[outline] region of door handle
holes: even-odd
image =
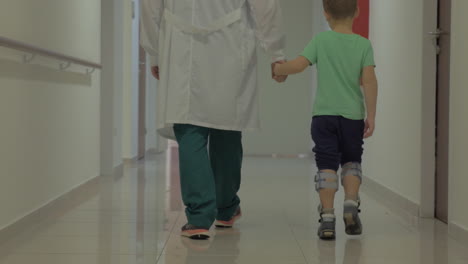
[[[428,34],[437,37],[435,38],[439,38],[443,35],[447,35],[449,33],[439,28],[437,30],[432,32],[428,32]]]

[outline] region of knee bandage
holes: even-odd
[[[341,177],[341,181],[343,185],[344,182],[344,177],[349,175],[353,176],[358,177],[361,182],[362,182],[362,168],[360,163],[352,162],[354,163],[349,163],[345,164],[342,168]]]
[[[338,179],[338,175],[333,173],[328,173],[319,171],[315,177],[316,188],[317,192],[323,189],[333,189],[337,191],[339,188]]]

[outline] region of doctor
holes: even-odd
[[[150,55],[153,75],[159,80],[157,99],[158,131],[163,136],[176,139],[179,145],[180,172],[182,197],[185,205],[188,222],[182,229],[182,235],[194,239],[209,239],[209,230],[213,223],[218,227],[232,227],[234,223],[241,215],[240,200],[237,194],[240,187],[243,152],[241,138],[241,131],[259,129],[257,76],[256,72],[257,62],[256,48],[258,44],[268,53],[273,63],[284,61],[285,36],[282,30],[282,17],[278,0],[142,0],[141,31],[141,44]],[[285,82],[286,76],[271,76],[278,82]]]

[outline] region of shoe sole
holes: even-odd
[[[358,216],[353,214],[354,213],[345,213],[343,217],[345,225],[345,230],[346,234],[351,235],[361,235],[362,233],[362,227],[359,223]]]
[[[215,227],[223,229],[224,227],[224,229],[228,228],[232,228],[234,225],[234,223],[241,219],[242,215],[237,215],[239,216],[235,216],[231,221],[224,221],[216,220],[215,225]]]
[[[206,240],[210,238],[209,232],[205,230],[192,230],[188,231],[182,231],[181,235],[184,237],[185,237],[196,240]]]
[[[325,240],[335,240],[336,238],[336,234],[335,230],[322,230],[319,234],[320,239]]]

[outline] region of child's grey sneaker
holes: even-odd
[[[361,235],[363,230],[361,221],[359,217],[360,209],[359,210],[360,203],[356,201],[352,200],[346,200],[344,203],[344,210],[343,217],[345,225],[345,228],[346,234],[351,235]]]
[[[318,230],[318,236],[323,240],[334,240],[336,237],[336,233],[335,229],[336,225],[336,218],[334,214],[321,214],[321,219],[319,220],[320,224],[320,226]]]

